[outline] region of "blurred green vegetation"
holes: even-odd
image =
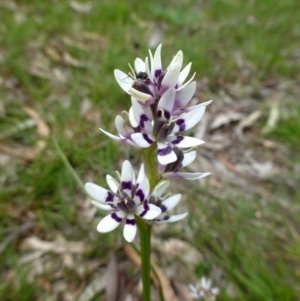
[[[197,72],[196,79],[209,78],[209,91],[202,94],[203,99],[223,89],[222,85],[240,81],[242,71],[237,58],[241,58],[248,69],[247,85],[257,87],[268,80],[289,81],[299,85],[300,17],[299,2],[295,0],[263,1],[250,0],[172,1],[89,1],[93,7],[87,14],[70,8],[70,1],[20,1],[4,1],[0,3],[0,112],[1,144],[33,146],[38,138],[35,127],[29,127],[24,130],[12,131],[15,126],[29,118],[22,108],[29,107],[40,113],[51,129],[63,153],[83,182],[92,178],[100,184],[104,184],[104,176],[118,168],[119,159],[125,156],[134,157],[137,152],[120,147],[98,132],[99,125],[113,132],[114,115],[129,108],[130,100],[116,84],[113,74],[114,69],[128,70],[128,61],[132,64],[136,56],[143,58],[147,55],[148,43],[156,29],[164,31],[162,59],[165,65],[179,49],[184,50],[184,63],[193,62],[192,70]],[[265,205],[259,193],[239,199],[234,196],[215,196],[208,187],[201,188],[189,184],[188,194],[190,214],[187,224],[195,233],[191,243],[207,258],[191,272],[200,277],[217,265],[224,273],[219,300],[287,301],[299,300],[300,253],[299,236],[299,189],[288,187],[280,177],[266,184],[274,193],[274,199]],[[84,241],[94,247],[85,259],[106,258],[115,247],[116,233],[109,235],[89,234],[96,231],[91,221],[80,216],[82,209],[81,201],[86,197],[59,153],[50,135],[44,152],[33,160],[17,162],[14,166],[3,166],[5,176],[0,181],[0,241],[4,242],[10,232],[17,231],[20,225],[32,219],[36,225],[29,233],[51,241],[61,233],[68,241]],[[1,254],[0,275],[5,280],[0,283],[0,300],[39,300],[44,293],[43,286],[28,280],[25,271],[17,260],[21,256],[20,239],[9,242]],[[266,137],[286,145],[291,155],[285,161],[283,166],[291,180],[299,179],[294,167],[300,164],[299,150],[300,142],[300,102],[292,98],[279,105],[279,121]],[[89,99],[93,114],[83,116],[83,99]],[[79,284],[80,278],[67,270],[61,277]],[[170,227],[170,235],[190,240]],[[227,282],[233,286],[234,295],[226,286]],[[76,61],[65,60],[69,56]],[[261,212],[262,218],[256,219]],[[267,106],[262,104],[267,113]]]

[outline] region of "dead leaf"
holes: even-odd
[[[95,296],[105,289],[105,275],[95,275],[97,276],[93,276],[93,280],[88,284],[84,290],[78,297],[76,300],[79,301],[89,301],[95,298]]]
[[[229,123],[239,121],[245,117],[245,115],[241,113],[233,111],[227,111],[229,112],[219,114],[214,118],[209,127],[209,130],[214,130],[222,126],[229,124]]]
[[[262,112],[259,110],[253,112],[240,121],[236,128],[236,132],[239,138],[241,139],[245,138],[243,136],[243,132],[245,128],[251,127],[262,115]]]
[[[172,239],[164,240],[153,240],[153,246],[155,246],[159,249],[162,254],[168,254],[168,259],[169,257],[172,262],[172,260],[176,260],[176,258],[178,258],[187,264],[192,264],[190,265],[194,266],[200,262],[203,261],[203,257],[201,253],[190,245],[190,244],[180,239],[174,238],[170,238]]]
[[[62,42],[66,45],[68,46],[77,48],[84,51],[89,51],[90,49],[90,47],[85,44],[74,40],[66,36],[63,36],[62,38]]]
[[[24,110],[27,114],[33,118],[37,126],[37,131],[40,136],[44,137],[48,137],[50,134],[50,130],[48,126],[47,125],[36,111],[30,108],[26,107],[25,106]]]
[[[116,259],[116,255],[112,254],[108,265],[105,280],[106,278],[106,296],[108,301],[118,301],[118,296],[120,296],[119,274],[117,261]]]
[[[53,60],[57,62],[61,62],[62,61],[62,57],[61,56],[55,49],[49,46],[46,46],[45,49],[45,53]]]
[[[272,130],[276,125],[279,119],[279,108],[277,104],[273,104],[271,107],[269,115],[266,126],[262,129],[262,133],[265,134],[266,134],[272,131]]]
[[[66,252],[82,254],[87,253],[91,250],[91,247],[84,242],[55,241],[43,241],[38,238],[34,236],[27,238],[23,241],[23,242],[21,246],[22,249],[27,250],[31,250],[47,252],[51,252],[59,254],[68,253]]]
[[[4,0],[0,1],[0,6],[8,10],[12,11],[16,11],[18,8],[17,4],[13,1],[9,0]]]
[[[86,67],[84,63],[81,62],[75,58],[70,55],[69,53],[65,52],[63,55],[63,61],[64,63],[73,67],[80,68],[84,68]]]
[[[92,2],[81,3],[76,1],[70,1],[69,4],[71,8],[75,11],[79,13],[86,14],[88,14],[91,10],[93,7],[93,6]]]
[[[46,146],[46,141],[45,141],[41,139],[36,141],[36,143],[34,147],[12,147],[2,144],[0,144],[0,151],[2,151],[9,154],[20,158],[27,161],[33,160]],[[31,108],[25,107],[24,110],[30,117],[32,117],[37,127],[37,131],[39,136],[43,138],[47,138],[50,134],[50,130],[48,126],[43,120],[37,112]]]

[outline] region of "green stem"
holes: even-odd
[[[136,216],[137,225],[139,232],[141,247],[141,271],[143,286],[143,301],[150,301],[151,297],[150,293],[151,293],[150,279],[151,263],[151,225],[146,222],[142,219]],[[156,142],[154,143],[148,148],[143,150],[143,154],[145,166],[150,185],[150,191],[152,191],[160,179],[160,175],[157,171],[157,168],[155,160],[155,152],[157,148]]]
[[[154,159],[154,153],[157,149],[157,144],[155,143],[153,143],[150,147],[143,150],[143,154],[144,160],[145,165],[148,179],[149,179],[150,187],[150,191],[152,191],[160,179],[160,176],[158,172],[157,173],[157,168],[156,163]]]
[[[145,221],[140,218],[136,216],[137,227],[138,227],[140,239],[141,247],[141,271],[143,287],[143,301],[150,301],[151,299],[150,289],[151,289],[150,283],[150,279],[151,261],[150,263],[151,255],[151,225],[147,224]]]

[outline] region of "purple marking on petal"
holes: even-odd
[[[145,122],[150,120],[149,119],[147,116],[148,115],[143,114],[140,116],[140,125],[143,129],[145,126]]]
[[[149,138],[150,137],[146,134],[143,134],[143,138],[150,144],[154,143],[153,142],[153,140]]]
[[[135,219],[131,219],[127,218],[126,220],[126,224],[131,225],[133,225],[133,227],[136,223]]]
[[[166,148],[162,149],[160,149],[157,151],[158,155],[163,156],[170,154],[172,152],[172,148],[168,146]]]
[[[154,220],[157,221],[164,221],[169,220],[170,216],[164,216],[163,218],[159,218],[158,220],[158,218]]]
[[[169,119],[171,115],[170,112],[169,112],[165,110],[164,113],[165,118],[168,119]]]
[[[126,189],[131,190],[132,186],[132,185],[131,181],[125,182],[124,180],[121,184],[121,188],[124,189]]]
[[[119,217],[116,213],[112,213],[111,216],[116,222],[120,223],[122,220],[123,219]]]
[[[171,144],[179,144],[183,139],[184,141],[184,137],[182,136],[177,136],[177,138],[171,142],[173,143]]]
[[[184,131],[186,127],[185,122],[185,120],[184,119],[180,119],[176,121],[176,124],[179,125],[179,131]]]
[[[155,70],[155,74],[154,72],[155,77],[157,77],[161,74],[162,70],[160,69]]]
[[[114,196],[109,190],[106,198],[106,202],[112,202],[114,198]]]
[[[162,212],[163,213],[167,211],[167,207],[165,205],[161,205],[160,208]]]
[[[142,218],[145,214],[146,216],[146,214],[149,210],[149,208],[148,204],[144,204],[143,208],[144,206],[144,211],[141,212],[141,214],[139,214]]]
[[[157,113],[157,117],[162,117],[162,110],[158,110]]]
[[[145,196],[142,190],[140,189],[137,190],[135,195],[139,197],[141,202],[143,202],[145,198]]]

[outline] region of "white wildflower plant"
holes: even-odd
[[[136,177],[132,164],[127,159],[123,162],[121,174],[116,179],[109,175],[105,176],[109,190],[93,183],[87,183],[85,187],[87,192],[92,198],[92,204],[109,213],[98,223],[97,230],[102,233],[107,233],[117,228],[120,224],[124,223],[123,235],[126,241],[133,242],[136,236],[137,230],[139,231],[143,288],[143,301],[150,301],[150,268],[151,228],[160,224],[176,222],[186,217],[189,213],[171,214],[169,213],[181,200],[182,194],[171,194],[166,191],[169,185],[169,180],[176,179],[196,180],[208,176],[210,172],[186,172],[181,170],[194,162],[197,155],[195,149],[205,142],[197,138],[184,134],[184,132],[193,128],[202,118],[211,100],[197,105],[188,106],[196,90],[196,83],[193,79],[195,74],[187,80],[191,67],[191,62],[183,69],[183,54],[181,50],[176,54],[167,68],[163,69],[161,59],[161,45],[159,45],[154,54],[149,49],[149,56],[144,61],[137,57],[134,63],[134,69],[130,65],[131,72],[127,74],[119,70],[115,70],[114,74],[118,84],[130,97],[130,107],[125,114],[125,118],[119,115],[115,117],[115,126],[118,134],[114,135],[101,128],[102,133],[116,141],[139,149],[144,160]],[[192,294],[202,298],[204,293],[191,285]],[[211,284],[204,279],[201,285],[208,292]],[[212,296],[216,295],[216,289],[211,289]]]
[[[215,287],[211,287],[212,284],[210,279],[208,279],[204,277],[203,276],[200,280],[200,281],[196,286],[190,285],[189,284],[190,291],[190,295],[193,299],[200,300],[211,301],[215,301],[217,296],[219,293],[219,288]]]

